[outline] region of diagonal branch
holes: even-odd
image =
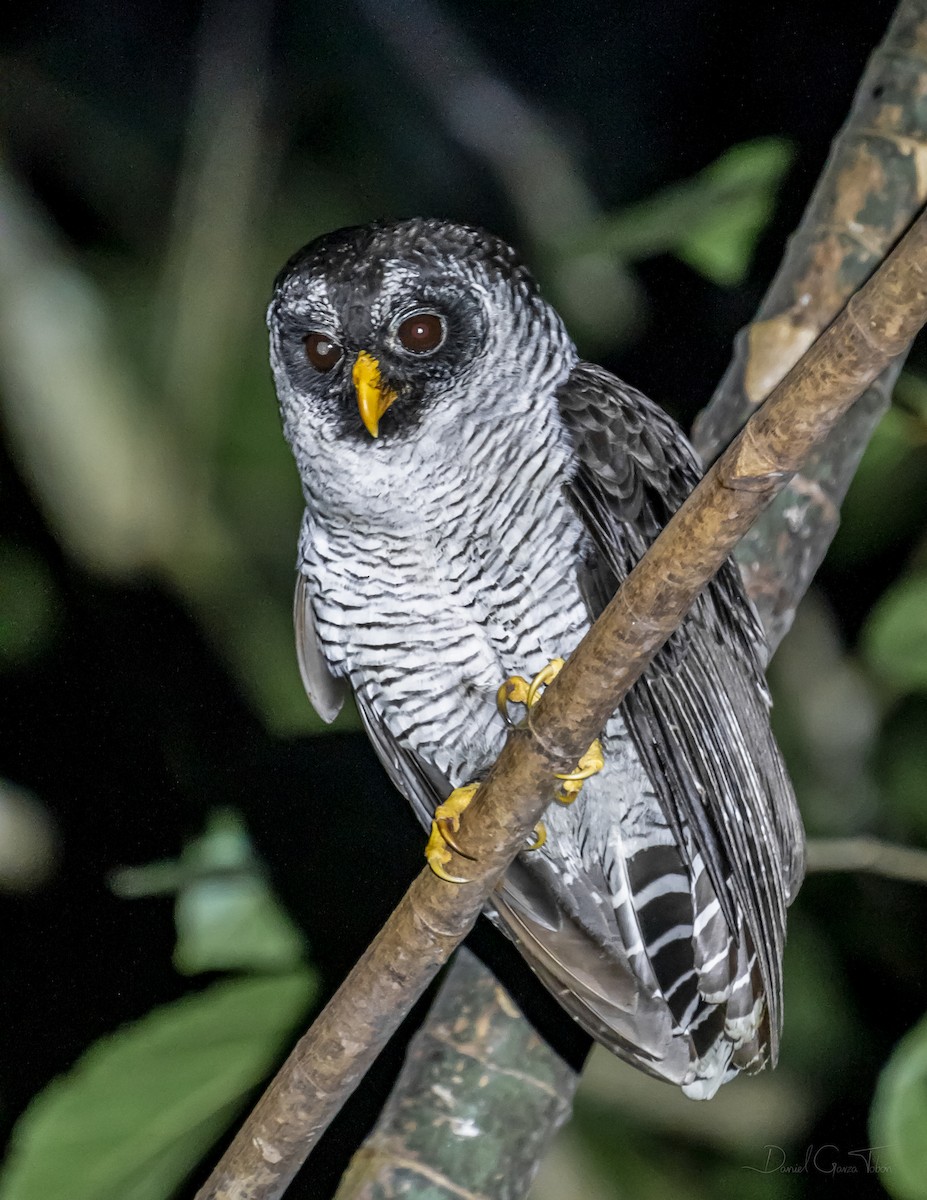
[[[910,342],[927,319],[927,216],[921,216],[888,259],[780,385],[696,488],[631,573],[532,713],[532,730],[510,736],[491,774],[463,816],[459,837],[474,857],[452,868],[469,874],[466,884],[450,885],[423,869],[371,946],[287,1060],[199,1194],[197,1200],[272,1200],[281,1196],[315,1142],[444,961],[472,927],[485,902],[549,803],[552,774],[577,760],[751,524],[865,388]]]

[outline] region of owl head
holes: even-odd
[[[320,237],[295,254],[278,275],[268,313],[272,363],[287,436],[297,451],[321,444],[347,443],[379,457],[419,437],[453,445],[453,431],[466,423],[502,425],[539,396],[550,395],[575,360],[575,352],[558,314],[541,297],[534,279],[508,245],[482,230],[430,218],[341,229]]]

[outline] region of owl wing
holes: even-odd
[[[435,768],[413,751],[400,743],[380,716],[363,691],[357,691],[354,696],[364,729],[394,786],[411,804],[417,818],[427,830],[430,826],[435,808],[449,796],[452,790],[450,782]]]
[[[320,719],[329,724],[336,718],[344,703],[348,690],[346,681],[331,674],[320,649],[311,602],[309,579],[300,571],[297,576],[294,600],[294,623],[298,664],[303,685],[311,702]]]
[[[428,829],[435,807],[450,795],[451,785],[442,775],[417,755],[400,744],[380,717],[364,692],[360,691],[355,694],[356,706],[366,733],[393,784],[410,802],[420,822]],[[349,692],[347,679],[332,674],[320,647],[311,601],[309,577],[300,570],[297,575],[294,603],[294,621],[298,662],[303,685],[316,712],[323,721],[330,724],[339,713]]]
[[[751,992],[766,996],[769,1050],[774,1061],[781,1018],[781,966],[786,908],[802,879],[804,838],[795,798],[768,723],[769,700],[762,674],[765,645],[760,624],[744,592],[736,565],[729,560],[700,596],[689,615],[627,697],[620,710],[675,838],[678,857],[693,883],[692,941],[702,996],[711,992],[711,962],[728,935],[734,980],[739,957],[749,976],[754,954],[760,975]],[[576,469],[567,492],[589,535],[589,552],[580,574],[591,616],[597,617],[626,575],[701,476],[696,457],[674,422],[647,398],[598,367],[580,363],[558,393],[561,413],[576,450]],[[670,874],[666,847],[654,850],[639,879],[628,878],[631,891],[652,885],[659,859]],[[719,909],[724,922],[707,917],[712,908]],[[660,983],[659,954],[650,955]]]

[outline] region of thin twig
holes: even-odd
[[[888,259],[793,370],[696,488],[634,569],[533,711],[533,737],[522,731],[510,737],[490,775],[463,816],[459,838],[473,856],[451,866],[469,880],[455,887],[423,869],[368,950],[287,1060],[199,1194],[199,1200],[273,1200],[279,1198],[316,1141],[439,968],[471,928],[491,892],[550,802],[551,775],[575,763],[751,524],[870,382],[907,346],[927,319],[927,216],[921,216]]]
[[[863,872],[919,884],[927,884],[927,851],[886,842],[878,838],[862,835],[854,837],[809,839],[807,843],[806,869],[810,873]]]

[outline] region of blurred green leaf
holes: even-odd
[[[10,1155],[0,1181],[0,1200],[166,1200],[227,1126],[251,1089],[262,1080],[315,991],[310,975],[305,971],[271,978],[241,979],[216,984],[201,994],[166,1005],[93,1045],[68,1073],[52,1083],[33,1101],[14,1131]]]
[[[927,572],[922,571],[904,577],[885,593],[871,615],[863,633],[863,647],[869,662],[887,681],[904,690],[919,690],[927,687]]]
[[[927,1016],[898,1044],[880,1076],[871,1112],[870,1125],[873,1145],[879,1147],[880,1179],[888,1192],[899,1200],[927,1200]]]
[[[912,430],[915,438],[921,446],[927,444],[927,379],[911,370],[905,370],[899,377],[894,390],[893,402],[917,422],[919,427]]]
[[[179,859],[126,868],[114,873],[110,883],[115,894],[128,898],[176,893],[175,918],[177,937],[173,964],[181,973],[190,974],[213,970],[282,971],[296,968],[306,957],[302,935],[277,900],[265,878],[263,866],[256,857],[241,816],[232,809],[220,809],[210,814],[205,831],[186,845]]]
[[[916,838],[927,839],[927,739],[923,736],[927,725],[927,699],[912,697],[893,709],[880,740],[879,753],[880,778],[883,784],[883,795],[895,819],[894,828],[895,834],[900,830],[901,840],[906,841]]]
[[[855,1015],[848,1000],[852,991],[843,975],[840,959],[825,937],[821,936],[807,914],[796,905],[789,914],[788,935],[784,958],[784,1005],[786,1016],[782,1044],[782,1064],[800,1077],[815,1079],[824,1071],[838,1077],[842,1066],[848,1069],[849,1065],[841,1050],[855,1036]]]
[[[52,631],[55,602],[52,584],[44,564],[36,557],[7,541],[1,541],[0,546],[0,666],[14,666],[28,659],[41,650]]]
[[[886,551],[920,529],[924,519],[923,499],[927,485],[927,384],[911,372],[905,371],[896,385],[893,405],[878,424],[862,458],[841,509],[841,522],[828,554],[828,562],[842,566],[854,565]]]
[[[301,936],[262,879],[252,874],[206,880],[184,889],[178,898],[175,915],[177,934],[174,961],[177,970],[185,974],[214,970],[237,969],[255,971],[271,971],[294,966],[302,960],[304,952]]]
[[[576,248],[603,247],[628,262],[663,253],[673,253],[720,286],[731,286],[741,281],[748,272],[755,244],[773,211],[777,189],[795,154],[789,143],[779,138],[763,138],[735,146],[691,179],[662,190],[645,201],[605,217],[578,236]]]
[[[791,146],[779,139],[771,138],[749,142],[733,148],[692,182],[704,188],[703,207],[676,249],[676,254],[703,275],[721,286],[732,286],[742,281],[748,274],[756,242],[773,214],[777,189],[793,158]]]
[[[295,968],[304,958],[304,945],[299,931],[278,903],[254,857],[244,825],[237,813],[226,810],[212,814],[205,834],[187,846],[182,856],[182,865],[199,873],[178,894],[175,912],[177,938],[173,961],[179,971],[189,974],[210,970],[236,969],[265,971]]]
[[[669,1139],[657,1137],[652,1129],[625,1118],[612,1107],[588,1102],[579,1094],[574,1110],[574,1119],[570,1127],[570,1139],[581,1146],[581,1153],[572,1157],[592,1167],[615,1200],[662,1200],[670,1195],[675,1200],[712,1200],[716,1197],[736,1195],[751,1200],[782,1200],[796,1193],[794,1176],[788,1172],[766,1169],[769,1147],[759,1144],[729,1157],[706,1145],[677,1138]]]
[[[711,1189],[704,1172],[694,1173],[691,1161],[678,1147],[668,1154],[666,1144],[634,1122],[622,1118],[612,1107],[588,1102],[577,1096],[572,1131],[583,1147],[583,1157],[607,1183],[614,1187],[616,1200],[657,1200],[670,1195],[677,1200],[709,1200]]]
[[[26,892],[45,884],[53,873],[59,861],[59,836],[55,823],[43,803],[35,795],[0,776],[0,892]]]

